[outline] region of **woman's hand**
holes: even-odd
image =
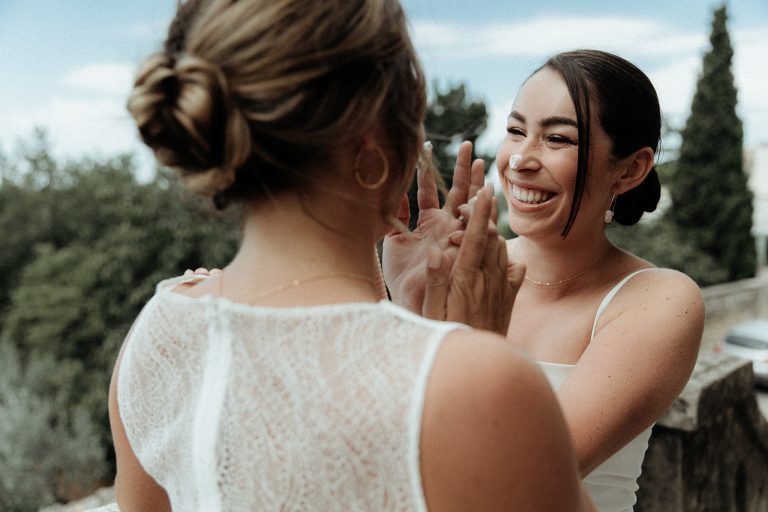
[[[431,147],[427,148],[417,173],[419,217],[413,233],[390,233],[384,240],[383,269],[385,280],[394,301],[404,307],[429,318],[461,322],[476,328],[491,330],[506,336],[513,303],[524,276],[524,265],[510,265],[507,258],[506,245],[496,230],[497,211],[492,188],[481,189],[484,181],[484,164],[482,160],[471,161],[472,143],[466,142],[460,146],[454,171],[453,184],[443,208],[439,208],[438,192],[431,164]],[[467,214],[467,226],[457,218],[470,198],[477,213],[470,218]],[[407,225],[409,218],[409,201],[404,197],[399,214],[400,220]]]
[[[195,270],[188,269],[184,272],[183,276],[185,277],[195,275],[212,276],[216,276],[220,274],[221,270],[217,268],[214,268],[210,270],[204,267],[200,267]]]
[[[431,164],[431,146],[425,145],[425,155],[418,168],[417,174],[419,215],[416,228],[412,233],[403,233],[393,232],[385,237],[383,248],[383,272],[386,283],[394,302],[414,312],[421,313],[424,299],[425,279],[424,264],[427,260],[429,247],[437,247],[452,262],[458,253],[456,246],[450,242],[449,237],[456,232],[464,229],[464,224],[457,219],[459,208],[483,186],[484,178],[484,163],[479,158],[472,162],[472,143],[464,142],[459,149],[453,177],[453,185],[449,192],[444,206],[440,209],[437,187]],[[398,218],[407,226],[410,214],[408,198],[404,196]]]
[[[445,252],[434,246],[429,248],[427,263],[425,291],[421,314],[427,318],[460,322],[476,328],[490,330],[506,336],[515,298],[524,278],[525,268],[522,264],[509,265],[505,240],[499,236],[492,218],[496,209],[492,186],[485,186],[475,197],[472,216],[458,242],[460,246],[454,262]]]
[[[189,269],[186,270],[183,275],[184,277],[195,276],[213,277],[218,276],[222,273],[221,269],[215,268],[209,270],[203,267],[200,267],[195,270]],[[179,283],[175,289],[179,290],[189,289],[197,285],[201,281],[197,280],[188,280],[188,281]]]

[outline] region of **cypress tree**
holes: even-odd
[[[733,50],[726,25],[727,17],[725,5],[715,9],[710,37],[711,49],[704,55],[702,72],[699,76],[690,115],[683,130],[679,158],[670,185],[671,196],[674,205],[670,212],[673,221],[679,226],[683,237],[702,252],[712,257],[727,273],[728,281],[754,276],[756,261],[755,243],[751,234],[753,205],[743,164],[743,135],[742,124],[736,113],[737,95],[732,69]]]

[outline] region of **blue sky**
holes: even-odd
[[[721,2],[712,0],[647,0],[642,2],[610,0],[565,0],[530,2],[510,0],[402,0],[411,21],[414,40],[430,81],[445,85],[465,82],[471,95],[486,102],[491,112],[489,128],[479,142],[486,151],[493,152],[504,132],[504,121],[519,85],[549,54],[578,47],[593,47],[618,53],[642,67],[657,87],[665,116],[675,126],[685,122],[703,54],[707,49],[712,10]],[[27,139],[35,126],[47,127],[56,154],[64,157],[105,156],[124,151],[135,151],[146,169],[151,159],[147,151],[140,146],[124,107],[133,71],[144,56],[158,48],[175,7],[175,0],[0,0],[0,151],[13,152],[19,140]],[[768,0],[729,0],[729,29],[736,54],[734,67],[747,148],[768,142],[768,39]]]

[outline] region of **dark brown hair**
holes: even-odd
[[[599,123],[612,142],[611,159],[619,160],[644,147],[649,147],[656,153],[660,141],[661,125],[661,116],[658,98],[652,83],[642,71],[627,60],[606,52],[594,50],[577,50],[558,54],[548,59],[536,72],[546,68],[552,69],[562,77],[568,89],[576,111],[578,130],[578,154],[577,175],[573,200],[568,220],[562,232],[563,237],[567,236],[578,213],[588,175],[590,156],[590,132],[589,125],[593,107]],[[613,218],[620,224],[631,225],[637,223],[644,212],[655,210],[660,196],[660,184],[657,172],[654,167],[641,184],[617,197]]]

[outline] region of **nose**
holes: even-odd
[[[525,144],[517,148],[518,152],[511,155],[508,162],[509,169],[515,171],[532,168],[538,160],[535,155],[535,150],[543,146],[543,142],[533,143]]]

